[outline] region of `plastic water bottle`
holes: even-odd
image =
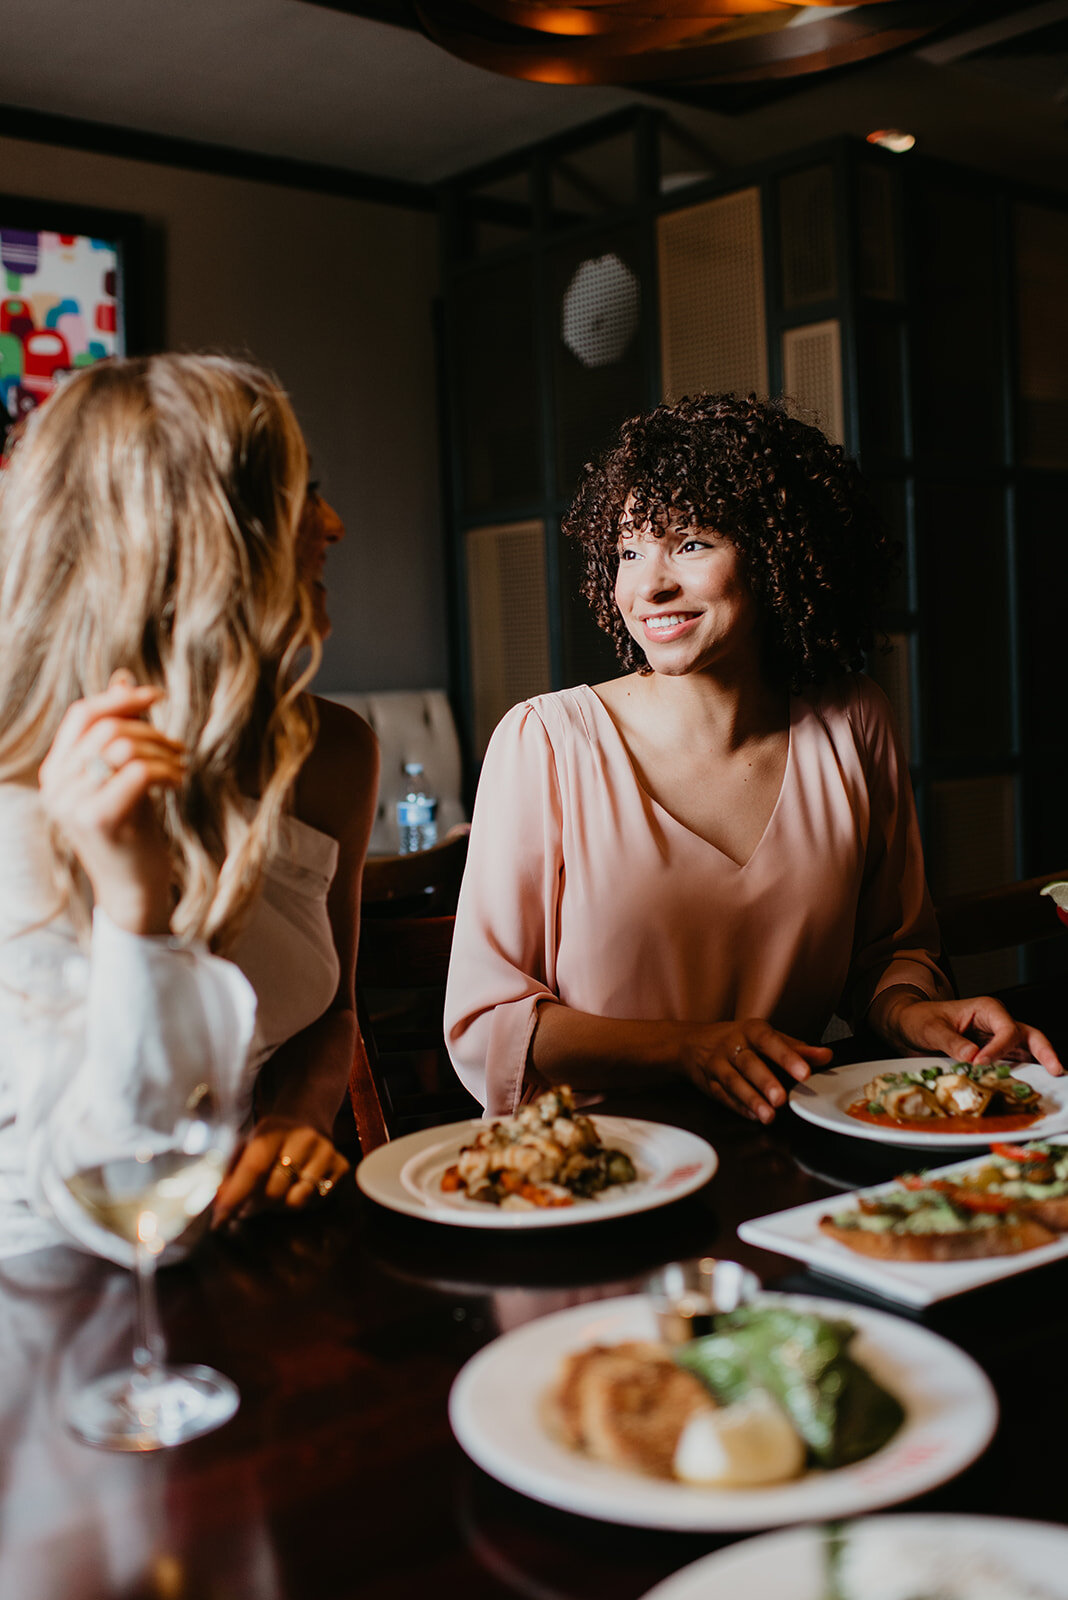
[[[408,791],[396,806],[400,853],[412,853],[430,848],[437,842],[437,798],[423,792],[423,765],[417,761],[403,764],[403,770],[408,782]]]

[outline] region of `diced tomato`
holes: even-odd
[[[572,1205],[572,1198],[557,1195],[532,1183],[525,1183],[518,1191],[521,1197],[536,1206],[542,1208],[553,1208]]]
[[[461,1180],[458,1166],[454,1165],[446,1169],[441,1178],[441,1189],[445,1192],[455,1192],[460,1190],[463,1185]]]
[[[955,1203],[967,1210],[978,1213],[1004,1214],[1012,1210],[1014,1202],[1011,1198],[1002,1195],[962,1188],[954,1196]]]
[[[990,1147],[993,1153],[1007,1160],[1018,1162],[1038,1162],[1048,1160],[1048,1154],[1039,1151],[1029,1149],[1024,1146],[1004,1143],[992,1143]]]
[[[495,1180],[499,1188],[508,1193],[520,1193],[527,1181],[523,1174],[511,1169],[506,1169],[495,1175]]]
[[[993,1194],[978,1188],[966,1188],[945,1180],[928,1179],[916,1174],[908,1174],[899,1179],[903,1186],[914,1191],[927,1189],[946,1195],[954,1204],[973,1212],[1004,1213],[1011,1210],[1014,1202],[1005,1196]]]

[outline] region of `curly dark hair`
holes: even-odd
[[[817,429],[790,416],[781,403],[731,395],[698,394],[624,422],[618,443],[585,469],[575,498],[563,521],[564,532],[581,544],[586,564],[582,588],[599,626],[611,637],[624,667],[650,672],[644,653],[627,630],[614,599],[621,515],[631,495],[634,526],[680,521],[684,526],[705,527],[730,540],[741,554],[747,581],[764,615],[764,670],[768,680],[796,691],[839,673],[860,670],[875,638],[876,614],[897,555],[851,461]]]

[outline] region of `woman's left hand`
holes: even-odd
[[[310,1125],[274,1114],[261,1119],[240,1149],[215,1198],[212,1227],[219,1228],[230,1220],[241,1219],[267,1207],[300,1209],[317,1199],[325,1198],[349,1169],[349,1164],[327,1137]]]
[[[1033,1061],[1042,1064],[1051,1075],[1061,1075],[1064,1069],[1048,1038],[1036,1028],[1015,1020],[1001,1003],[988,996],[955,1000],[928,1000],[907,994],[891,1003],[882,1019],[872,1019],[883,1034],[903,1050],[918,1053],[943,1054],[955,1060],[981,1066],[1000,1060]]]

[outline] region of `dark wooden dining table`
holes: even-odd
[[[189,1260],[160,1273],[161,1310],[173,1360],[210,1363],[234,1378],[242,1393],[238,1416],[217,1432],[180,1447],[144,1455],[111,1454],[82,1445],[65,1430],[62,1407],[73,1386],[119,1362],[132,1338],[133,1296],[129,1274],[64,1248],[0,1261],[0,1595],[5,1600],[410,1600],[596,1600],[636,1600],[657,1581],[738,1535],[686,1535],[605,1524],[538,1504],[492,1481],[466,1458],[449,1430],[449,1387],[466,1360],[502,1330],[579,1301],[635,1291],[652,1267],[706,1253],[741,1260],[771,1286],[897,1309],[959,1344],[977,1360],[995,1385],[1002,1413],[994,1441],[974,1465],[908,1508],[1064,1520],[1068,1502],[1058,1448],[1068,1420],[1068,1264],[1054,1263],[915,1314],[738,1241],[735,1228],[745,1219],[894,1175],[901,1157],[883,1146],[819,1131],[784,1109],[768,1129],[739,1119],[685,1088],[666,1093],[606,1102],[604,1110],[678,1123],[704,1135],[720,1154],[720,1170],[704,1190],[661,1209],[621,1219],[541,1232],[483,1232],[415,1220],[378,1208],[347,1182],[319,1211],[298,1218],[266,1216],[206,1240]]]

